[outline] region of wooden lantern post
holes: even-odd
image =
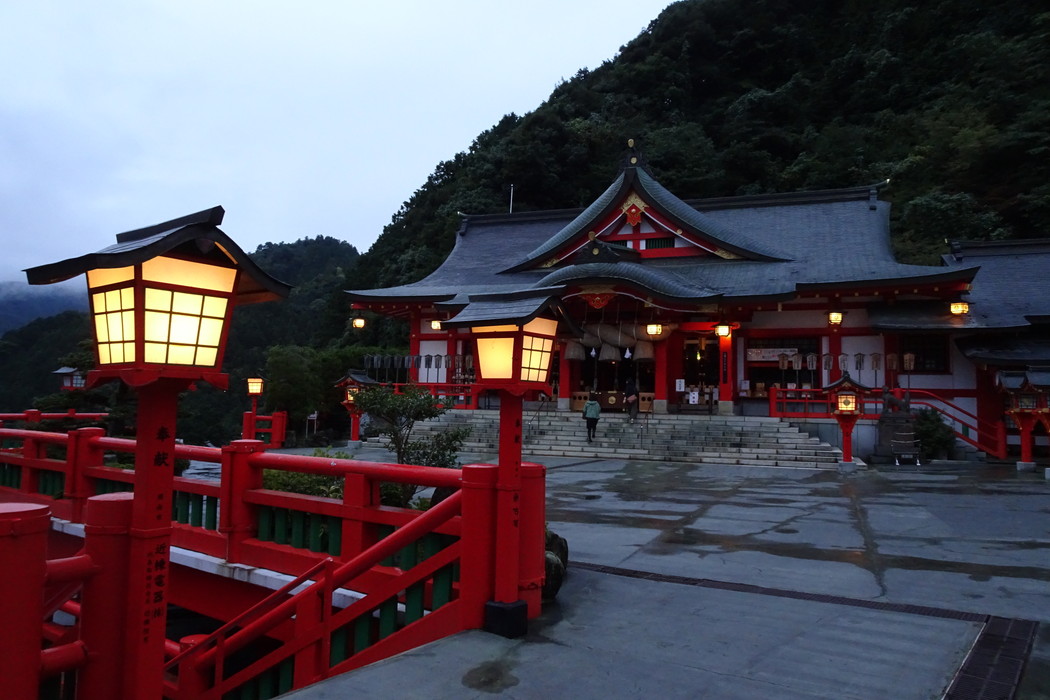
[[[162,693],[170,541],[178,395],[196,381],[205,381],[225,390],[229,382],[221,367],[233,305],[286,297],[289,287],[265,274],[218,227],[225,213],[220,206],[168,222],[118,235],[116,244],[98,252],[26,270],[29,284],[50,284],[86,273],[95,341],[96,368],[88,373],[88,386],[117,379],[136,389],[138,400],[134,487],[130,534],[129,572],[124,619],[112,622],[123,627],[123,698],[160,698]]]

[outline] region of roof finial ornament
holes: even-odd
[[[630,150],[630,154],[628,160],[630,166],[637,165],[639,160],[637,154],[635,150],[635,140],[631,138],[627,140],[627,145]]]

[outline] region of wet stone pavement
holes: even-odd
[[[510,640],[479,631],[465,632],[288,695],[298,700],[317,700],[379,694],[424,700],[471,698],[741,698],[870,700],[947,697],[1050,699],[1050,482],[1037,475],[977,464],[938,465],[913,471],[867,470],[844,476],[835,471],[540,457],[547,467],[548,527],[569,540],[570,568],[563,590],[530,625],[527,637]],[[463,462],[493,462],[495,455],[463,455]],[[388,455],[365,449],[357,458],[384,461]]]
[[[571,560],[581,564],[871,601],[922,606],[1050,623],[1050,483],[1037,474],[978,464],[930,467],[920,471],[864,470],[847,476],[830,471],[634,462],[548,460],[548,517],[549,527],[569,540]],[[1018,697],[1050,697],[1050,624],[1042,624]]]

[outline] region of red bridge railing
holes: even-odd
[[[172,545],[247,566],[268,569],[299,578],[247,610],[228,610],[231,620],[211,636],[169,641],[171,679],[164,694],[172,698],[212,698],[235,691],[266,698],[462,630],[482,626],[485,602],[493,600],[497,466],[472,464],[459,470],[265,452],[263,443],[244,439],[222,448],[176,445],[176,458],[219,464],[220,481],[175,477],[172,507]],[[93,496],[133,490],[134,471],[116,465],[116,455],[134,452],[134,440],[105,437],[101,428],[84,428],[64,434],[0,428],[0,495],[4,500],[47,505],[58,518],[81,523]],[[522,465],[522,519],[539,526],[522,530],[520,596],[529,603],[529,617],[538,615],[543,574],[544,468],[538,465]],[[341,499],[263,489],[264,469],[337,477],[344,485]],[[380,505],[379,495],[382,482],[445,488],[454,494],[426,512]],[[264,638],[270,650],[244,667],[230,667],[229,655]],[[171,602],[193,608],[194,596],[207,595],[180,580],[175,571],[169,589]],[[78,604],[70,600],[61,609],[77,617],[94,603],[86,597]],[[66,633],[61,641],[71,645],[77,636]]]

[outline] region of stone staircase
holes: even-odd
[[[527,459],[548,456],[740,465],[836,469],[841,456],[840,450],[776,418],[709,415],[663,414],[642,415],[632,424],[624,413],[604,413],[599,423],[595,442],[587,443],[585,424],[578,412],[525,411],[523,422],[523,453]],[[414,427],[413,438],[451,426],[470,425],[472,431],[462,450],[467,453],[495,455],[498,450],[499,410],[453,411],[433,420],[419,423]]]

